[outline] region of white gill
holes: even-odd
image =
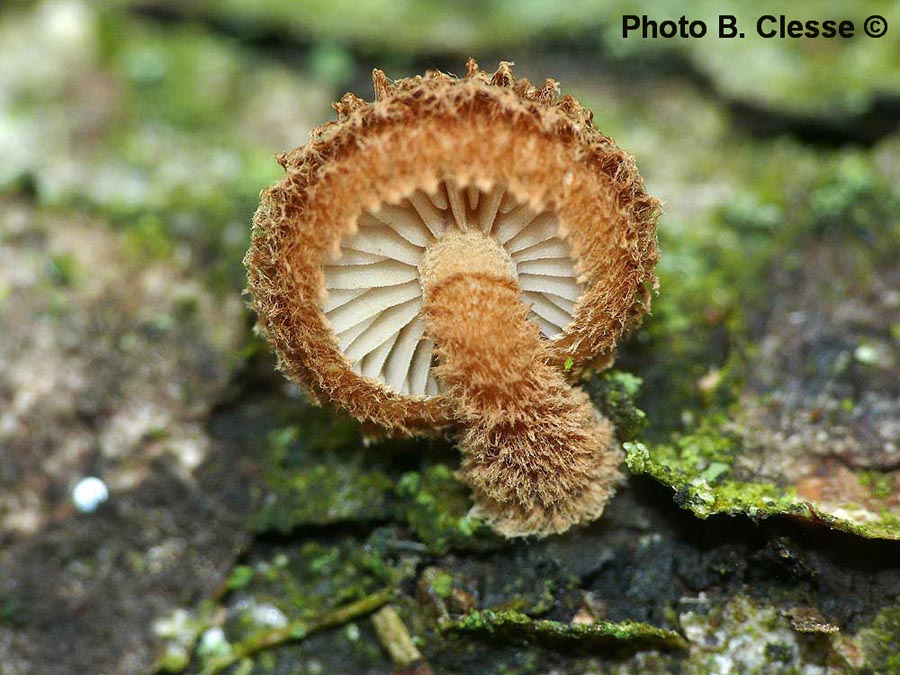
[[[355,373],[378,380],[400,393],[416,396],[431,396],[439,393],[439,385],[430,369],[434,364],[434,345],[425,335],[421,317],[422,297],[418,266],[428,246],[450,228],[476,228],[498,239],[514,262],[524,301],[531,307],[530,317],[548,340],[558,337],[570,322],[576,301],[583,291],[578,283],[567,243],[557,236],[558,224],[552,212],[536,213],[500,187],[484,192],[471,185],[462,189],[451,179],[439,184],[434,194],[417,191],[399,204],[384,204],[375,212],[363,212],[357,232],[342,241],[339,255],[324,267],[327,294],[322,307],[344,353],[352,360]]]

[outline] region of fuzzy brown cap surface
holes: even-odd
[[[245,258],[252,301],[262,331],[274,345],[282,371],[319,398],[332,401],[358,419],[404,434],[433,434],[457,421],[446,396],[406,396],[353,372],[320,307],[325,295],[322,266],[339,248],[341,239],[355,231],[361,212],[397,202],[417,189],[429,191],[445,178],[486,189],[501,183],[518,201],[538,211],[552,210],[559,216],[559,234],[568,241],[585,294],[576,305],[573,323],[546,347],[549,365],[560,368],[571,357],[573,378],[585,364],[609,365],[619,336],[634,326],[648,309],[657,258],[655,226],[659,203],[646,193],[632,158],[592,126],[592,115],[570,96],[558,97],[556,82],[548,79],[541,88],[514,78],[506,62],[493,74],[481,71],[472,59],[462,79],[436,72],[391,83],[379,70],[374,73],[376,100],[370,104],[348,93],[335,106],[339,120],[313,129],[309,143],[278,158],[286,173],[281,182],[265,191],[254,221],[251,246]]]

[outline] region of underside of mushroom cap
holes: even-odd
[[[552,212],[535,213],[527,204],[520,204],[499,183],[483,194],[474,184],[462,189],[452,178],[440,182],[432,195],[418,190],[399,204],[382,204],[377,212],[363,211],[356,232],[341,239],[339,253],[323,267],[326,295],[321,306],[341,348],[357,374],[377,380],[392,391],[413,396],[432,396],[440,394],[442,385],[431,370],[436,363],[432,338],[426,337],[422,311],[425,286],[424,261],[453,234],[467,234],[468,248],[461,250],[452,267],[461,273],[471,273],[473,258],[487,245],[501,257],[501,265],[516,281],[525,304],[530,307],[529,319],[538,325],[545,339],[557,340],[572,322],[583,290],[568,243],[559,236],[559,223]],[[478,314],[459,318],[468,322],[480,320]]]
[[[453,423],[452,408],[428,378],[428,367],[414,371],[423,388],[414,387],[408,371],[406,384],[386,382],[386,370],[377,371],[366,355],[347,353],[334,324],[335,290],[334,273],[354,240],[369,227],[379,227],[379,215],[406,205],[428,209],[425,199],[458,221],[448,186],[472,201],[463,217],[478,216],[480,204],[498,205],[494,217],[500,221],[515,209],[552,220],[553,237],[566,246],[573,262],[569,279],[584,295],[573,305],[574,317],[558,333],[543,325],[552,364],[561,368],[571,358],[573,376],[585,364],[605,365],[611,361],[617,339],[647,312],[657,256],[655,227],[659,203],[647,194],[631,158],[591,125],[591,115],[570,96],[559,98],[553,80],[536,89],[524,80],[515,80],[505,62],[494,74],[483,73],[472,60],[463,79],[435,72],[393,83],[375,71],[376,102],[367,103],[349,93],[335,106],[339,119],[315,129],[308,144],[278,158],[287,172],[280,183],[266,191],[255,219],[251,246],[246,258],[252,302],[262,330],[276,347],[281,367],[290,378],[307,386],[315,395],[337,403],[358,418],[401,433],[434,433]],[[415,304],[415,286],[411,277],[394,285],[408,284],[407,292],[408,313]],[[431,366],[423,355],[418,362]]]

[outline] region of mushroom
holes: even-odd
[[[540,89],[513,77],[508,62],[489,75],[470,59],[463,79],[436,72],[391,83],[380,70],[373,73],[376,100],[370,104],[348,93],[335,106],[339,120],[314,129],[308,144],[278,158],[287,173],[281,182],[263,193],[246,261],[253,306],[287,376],[363,421],[409,436],[458,430],[462,462],[458,476],[473,488],[474,512],[505,536],[548,535],[598,517],[619,481],[622,456],[609,424],[574,383],[586,367],[603,368],[612,362],[617,339],[641,320],[655,285],[657,200],[647,194],[632,159],[592,126],[592,115],[570,96],[558,97],[558,84],[548,79]]]

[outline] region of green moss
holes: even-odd
[[[738,447],[726,438],[717,443],[706,434],[698,436],[684,436],[674,446],[649,446],[640,442],[625,443],[627,465],[633,473],[648,475],[673,489],[675,503],[703,519],[713,515],[744,515],[753,519],[763,519],[775,516],[790,516],[869,538],[900,539],[900,519],[895,514],[883,513],[878,520],[862,523],[842,514],[838,515],[818,509],[815,505],[801,498],[793,487],[783,487],[763,482],[748,482],[721,479],[728,473],[728,463],[707,460],[718,452],[726,459]],[[846,508],[852,512],[854,505],[847,504]],[[697,471],[698,466],[705,466],[705,470]],[[712,472],[714,479],[706,478]]]
[[[300,423],[278,429],[270,434],[268,448],[258,459],[262,494],[253,525],[257,531],[289,532],[297,528],[345,522],[395,522],[409,527],[417,538],[435,553],[454,549],[481,549],[496,546],[500,540],[468,515],[471,505],[469,489],[458,480],[450,467],[442,463],[427,465],[418,471],[407,471],[397,475],[378,461],[379,454],[363,447],[358,425],[345,418],[318,410],[310,410]],[[389,444],[382,447],[381,457],[389,452]]]
[[[73,256],[66,254],[52,256],[46,268],[46,273],[50,281],[54,286],[61,287],[69,287],[75,284],[81,276],[81,270],[78,269],[78,264]]]
[[[510,610],[502,611],[481,610],[473,612],[464,618],[447,624],[445,629],[455,633],[470,634],[484,638],[516,643],[531,642],[558,649],[570,650],[577,649],[604,651],[615,651],[623,648],[660,649],[684,649],[688,645],[678,633],[639,622],[599,622],[591,624],[575,624],[539,619],[533,619],[522,613]]]
[[[268,451],[260,458],[260,471],[264,497],[253,524],[257,531],[274,530],[286,533],[298,527],[350,521],[369,521],[386,519],[391,513],[390,494],[394,482],[384,471],[372,466],[371,457],[360,445],[358,426],[345,419],[309,414],[302,424],[278,429],[270,435]]]
[[[344,86],[349,86],[352,80],[351,75],[354,71],[355,64],[353,54],[337,42],[324,42],[316,46],[312,51],[308,60],[309,69],[314,77],[323,83]]]
[[[132,254],[136,257],[142,257],[165,258],[171,256],[174,250],[174,240],[164,221],[159,215],[151,213],[144,213],[134,220],[133,224],[125,230],[125,241]]]
[[[834,241],[862,281],[900,246],[900,229],[895,224],[900,202],[896,189],[868,153],[853,150],[824,156],[782,141],[767,150],[790,160],[795,170],[787,176],[775,161],[744,182],[741,192],[694,224],[668,218],[660,230],[662,257],[658,268],[663,292],[654,304],[654,312],[618,362],[645,382],[636,402],[647,414],[650,424],[641,433],[642,444],[629,445],[628,461],[634,472],[646,473],[674,489],[677,502],[703,518],[714,513],[744,514],[754,517],[785,514],[828,524],[866,536],[898,538],[897,516],[885,512],[878,520],[862,524],[840,510],[829,514],[800,499],[792,489],[735,475],[732,467],[743,446],[738,437],[725,431],[738,414],[746,378],[758,350],[753,338],[771,307],[769,272],[774,268],[785,269],[805,264],[803,254],[811,242]],[[883,495],[890,489],[884,477],[862,475],[874,496]],[[734,151],[754,167],[759,158],[739,147]],[[830,288],[826,279],[822,293],[846,294],[846,287]],[[847,399],[841,404],[845,413],[853,410],[855,401]]]
[[[11,627],[15,627],[21,623],[22,608],[18,600],[14,599],[4,599],[0,598],[0,625],[5,625]]]
[[[705,418],[691,434],[674,434],[670,443],[647,445],[640,443],[632,443],[626,444],[629,466],[634,473],[650,473],[660,478],[664,475],[673,478],[680,477],[683,482],[695,477],[712,483],[723,481],[731,471],[731,465],[741,449],[739,441],[736,437],[722,429],[725,419],[717,417]]]
[[[618,365],[644,380],[643,390],[636,401],[651,422],[643,433],[653,442],[666,442],[672,432],[690,428],[694,422],[705,415],[725,413],[737,402],[756,349],[753,333],[772,306],[771,270],[802,265],[811,239],[834,237],[846,249],[848,257],[860,260],[860,271],[900,245],[900,233],[894,216],[900,207],[897,193],[883,169],[866,152],[848,151],[825,156],[784,140],[766,145],[767,164],[762,163],[758,150],[724,136],[715,140],[734,159],[723,163],[718,153],[715,173],[729,184],[728,197],[697,213],[675,205],[659,224],[661,258],[657,270],[661,291],[653,303],[653,313],[620,352]],[[783,167],[793,167],[788,175]]]
[[[338,0],[330,2],[315,0],[299,3],[288,0],[279,0],[259,5],[231,0],[214,0],[207,8],[215,15],[252,34],[274,30],[285,31],[305,43],[313,38],[330,43],[351,45],[368,52],[375,50],[386,53],[393,63],[403,63],[422,53],[464,53],[511,48],[533,40],[570,36],[572,31],[584,32],[586,24],[595,28],[603,25],[604,12],[586,10],[584,5],[547,5],[537,2],[522,3],[508,0],[492,3],[481,3],[467,0],[451,5],[435,0],[386,4],[381,0]]]
[[[104,16],[102,38],[111,67],[127,82],[137,89],[141,95],[130,101],[138,116],[177,126],[185,126],[200,130],[223,123],[246,95],[249,84],[242,78],[241,50],[234,44],[188,24],[180,24],[159,29],[145,23],[124,21],[119,17]]]
[[[392,593],[388,589],[400,587],[415,574],[416,566],[404,558],[396,559],[387,551],[380,533],[376,532],[368,541],[350,537],[331,537],[328,543],[316,541],[273,547],[266,555],[252,554],[249,562],[235,568],[229,579],[229,593],[197,634],[213,626],[222,628],[222,641],[231,646],[228,653],[207,653],[197,648],[195,655],[203,673],[221,672],[239,659],[250,658],[255,665],[264,668],[276,646],[303,639],[324,628],[346,626],[345,636],[352,644],[359,635],[360,627],[347,622],[371,612],[390,600]],[[362,643],[358,649],[374,649]]]
[[[360,461],[349,464],[326,461],[307,470],[286,475],[269,495],[269,501],[260,512],[256,524],[257,529],[273,529],[285,532],[302,525],[318,525],[346,521],[378,520],[386,517],[388,513],[387,494],[393,482],[380,471],[366,471]]]
[[[239,590],[247,586],[252,582],[255,572],[252,567],[245,565],[237,565],[231,570],[226,585],[229,591]]]
[[[217,605],[209,601],[202,601],[195,611],[189,612],[183,609],[175,609],[168,615],[157,619],[153,625],[153,632],[163,642],[161,651],[152,669],[152,673],[182,673],[191,661],[193,651],[198,648],[198,642],[203,634],[210,628],[217,625],[216,616],[220,611]]]
[[[397,486],[398,501],[395,510],[396,516],[407,523],[419,539],[433,552],[445,552],[451,549],[465,550],[490,548],[496,546],[502,541],[487,528],[468,516],[471,506],[471,501],[468,488],[455,478],[452,470],[443,463],[425,467],[422,473],[408,472],[402,476]]]
[[[889,330],[892,338],[897,341],[900,341],[900,322],[891,325]]]
[[[713,514],[745,514],[753,518],[785,513],[798,513],[804,510],[793,491],[784,491],[771,484],[757,483],[741,483],[722,479],[730,470],[730,462],[738,449],[734,440],[726,436],[718,437],[707,427],[701,433],[680,437],[674,445],[649,447],[641,442],[625,444],[627,465],[634,474],[646,474],[673,488],[675,502],[703,519]],[[706,477],[712,473],[712,480]]]
[[[860,484],[868,488],[871,492],[872,496],[878,499],[887,499],[894,493],[894,480],[891,476],[879,471],[873,470],[867,470],[865,471],[860,471],[857,475]]]
[[[660,224],[660,247],[663,253],[657,268],[662,293],[653,301],[653,312],[620,356],[619,365],[643,381],[642,390],[635,395],[636,404],[648,415],[647,437],[661,442],[700,416],[727,410],[738,399],[750,347],[747,323],[769,300],[761,291],[783,231],[783,208],[761,195],[749,191],[732,201],[709,211],[701,222],[680,222],[670,217]]]
[[[264,672],[271,672],[278,660],[273,654],[273,650],[304,639],[320,631],[343,626],[344,644],[354,645],[350,648],[364,653],[366,662],[375,662],[381,655],[377,647],[368,641],[360,641],[360,628],[353,620],[367,615],[389,602],[392,594],[387,589],[380,589],[356,600],[306,618],[287,620],[281,618],[276,626],[268,625],[235,641],[228,641],[223,632],[211,631],[203,636],[210,635],[215,639],[210,641],[212,649],[207,649],[203,638],[195,651],[199,661],[201,675],[213,675],[224,672],[237,665],[237,672],[252,672],[255,665],[261,666]]]
[[[622,441],[629,441],[637,437],[647,424],[647,416],[636,404],[636,400],[640,394],[642,379],[631,374],[617,370],[608,370],[601,373],[588,376],[583,385],[599,409],[614,425],[617,437]]]
[[[325,611],[362,598],[376,589],[402,580],[394,568],[380,560],[377,554],[350,538],[332,544],[306,542],[288,554],[276,553],[268,560],[256,562],[247,573],[241,575],[243,584],[237,591],[252,600],[247,610],[238,612],[235,621],[230,624],[230,636],[239,641],[261,629],[252,606],[275,606],[290,620],[312,618]]]
[[[103,93],[92,105],[96,115],[87,134],[81,134],[59,100],[70,87],[52,86],[16,101],[30,146],[22,151],[22,157],[39,157],[38,164],[69,166],[65,174],[36,170],[32,179],[35,201],[42,206],[74,208],[96,213],[122,228],[137,254],[161,257],[190,254],[193,267],[216,288],[225,283],[231,293],[244,283],[239,261],[246,248],[246,223],[258,203],[259,188],[280,178],[281,169],[271,157],[274,151],[246,132],[263,70],[274,70],[251,51],[197,25],[176,23],[163,28],[111,6],[97,11],[99,54],[89,48],[73,66],[83,71],[76,81],[101,81]],[[59,115],[65,126],[53,125],[60,139],[51,140],[40,125]],[[31,172],[30,161],[12,171]],[[60,140],[76,134],[78,143]],[[85,104],[85,94],[79,94],[77,106]]]
[[[402,497],[414,497],[419,492],[421,485],[421,477],[419,473],[415,471],[410,471],[403,474],[397,482],[396,487],[397,494]]]
[[[857,236],[864,235],[868,240],[896,237],[896,232],[884,227],[885,223],[895,222],[898,205],[898,198],[891,186],[867,154],[849,152],[842,155],[820,175],[810,189],[809,204],[814,233],[845,237],[849,234]]]
[[[859,637],[865,653],[868,667],[875,675],[900,675],[900,605],[882,610],[878,615],[870,627],[861,631]]]
[[[431,589],[437,596],[445,599],[451,596],[453,588],[453,577],[449,574],[445,572],[438,572],[431,581]]]

